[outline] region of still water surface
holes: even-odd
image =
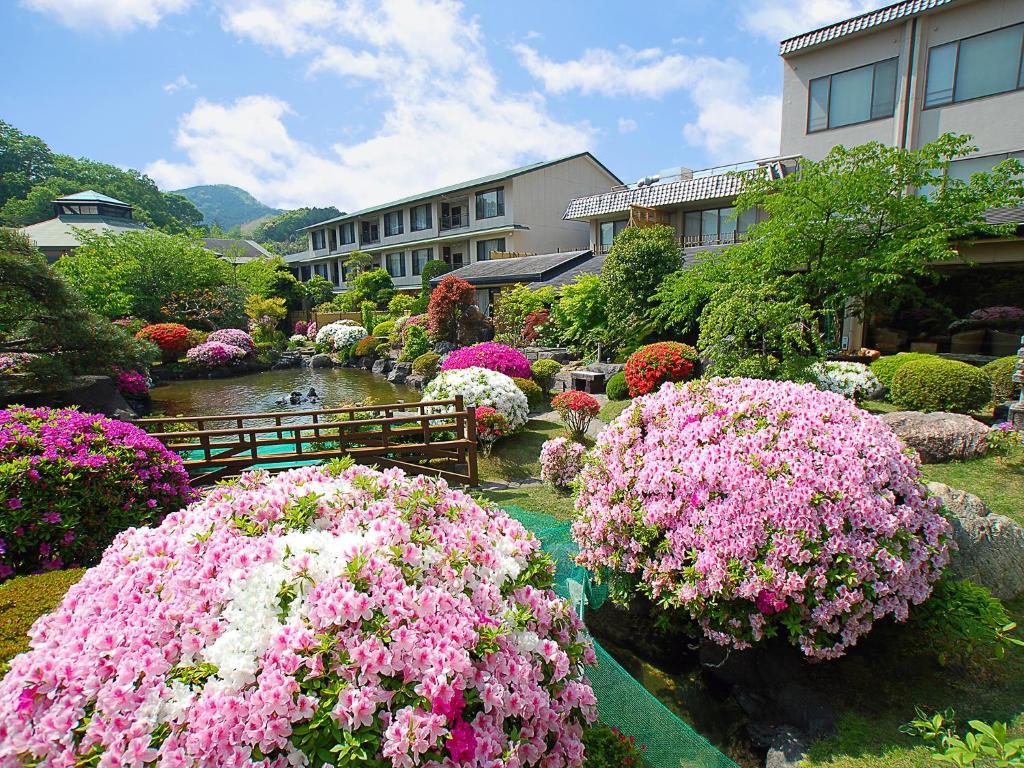
[[[151,390],[155,412],[170,415],[204,415],[277,411],[293,411],[337,407],[355,403],[371,402],[376,403],[421,400],[420,392],[408,387],[395,385],[364,370],[337,368],[320,369],[297,368],[257,373],[234,378],[222,379],[175,381]],[[320,398],[314,403],[306,401],[298,405],[278,404],[278,400],[297,390],[305,395],[313,387]]]

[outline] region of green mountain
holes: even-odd
[[[174,191],[172,193],[183,196],[202,212],[204,223],[208,226],[218,225],[226,231],[245,224],[259,218],[280,213],[280,209],[275,209],[260,202],[243,189],[227,184],[195,186]]]

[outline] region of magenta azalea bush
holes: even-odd
[[[927,495],[916,459],[903,451],[897,437],[879,420],[840,395],[791,382],[715,378],[711,381],[667,386],[635,402],[599,436],[581,474],[573,536],[581,549],[577,561],[609,581],[619,601],[636,592],[693,620],[715,642],[743,649],[783,628],[807,656],[818,659],[838,658],[884,616],[906,620],[909,605],[924,602],[949,559],[950,525],[941,514],[938,500]]]
[[[119,370],[115,372],[115,386],[122,395],[133,396],[141,396],[147,394],[149,390],[149,382],[146,376],[138,371],[132,370],[127,371]]]
[[[216,341],[208,341],[188,350],[186,357],[187,361],[195,366],[213,368],[231,364],[241,360],[246,356],[246,352],[242,348]]]
[[[559,437],[545,441],[542,445],[540,454],[541,480],[557,488],[568,488],[579,474],[582,468],[583,460],[586,450],[582,444],[564,437]]]
[[[452,352],[441,365],[441,371],[456,370],[477,367],[500,372],[508,376],[529,379],[531,375],[530,362],[520,351],[502,344],[493,342],[486,342],[458,349]]]
[[[180,458],[142,430],[130,424],[72,410],[31,409],[16,407],[0,412],[0,577],[94,563],[116,534],[132,526],[151,524],[195,498]]]
[[[168,517],[157,529],[131,529],[117,538],[100,563],[71,588],[58,610],[32,626],[30,651],[15,658],[0,686],[0,764],[159,766],[435,766],[580,766],[584,725],[596,718],[596,700],[582,669],[595,658],[573,609],[549,589],[554,568],[535,538],[506,514],[480,506],[442,481],[336,463],[329,467],[305,467],[273,477],[259,471],[211,491],[202,501]]]
[[[255,352],[256,346],[250,334],[242,330],[238,329],[229,328],[215,331],[209,334],[205,343],[217,342],[242,349],[247,355]]]

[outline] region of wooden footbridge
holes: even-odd
[[[433,475],[461,485],[478,485],[475,407],[465,407],[462,396],[447,400],[294,411],[204,416],[169,416],[139,419],[134,422],[183,458],[184,465],[196,485],[209,484],[256,467],[273,472],[347,456],[362,464],[401,468],[407,472]]]

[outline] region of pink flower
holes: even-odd
[[[16,497],[8,499],[7,504],[8,508],[14,510],[22,508],[22,502],[21,498]]]
[[[452,729],[447,745],[449,755],[455,763],[465,763],[470,761],[475,757],[477,741],[473,726],[463,720],[459,720]]]

